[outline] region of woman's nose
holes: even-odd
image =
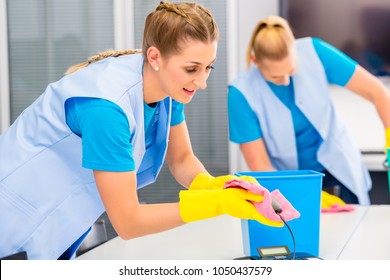
[[[290,81],[290,76],[289,75],[285,75],[282,80],[281,84],[285,86],[289,85]]]
[[[203,77],[193,80],[193,83],[199,88],[203,90],[204,89],[207,87],[207,77]]]

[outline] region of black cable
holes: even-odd
[[[293,255],[292,260],[295,260],[296,250],[296,244],[294,235],[290,227],[280,214],[276,210],[275,212],[281,219],[288,229],[291,235],[293,242]]]

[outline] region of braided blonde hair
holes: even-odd
[[[110,57],[116,57],[122,55],[140,53],[140,50],[129,50],[115,51],[111,49],[110,49],[91,57],[86,61],[70,67],[65,73],[65,75],[71,74],[72,73],[82,68],[83,68],[96,61],[102,60],[102,59]]]
[[[281,17],[277,16],[272,16],[260,21],[255,27],[250,40],[247,51],[247,66],[249,67],[251,63],[251,56],[253,52],[258,62],[265,58],[273,60],[279,60],[285,58],[289,54],[289,50],[291,46],[295,40],[293,33],[287,21]]]
[[[211,13],[200,4],[184,2],[172,3],[161,1],[155,10],[146,17],[142,51],[146,59],[146,53],[149,47],[154,46],[158,48],[163,56],[168,56],[174,53],[180,53],[180,43],[184,40],[192,39],[201,41],[206,43],[216,41],[219,36],[219,31]],[[140,53],[140,50],[131,50],[115,51],[111,49],[91,57],[86,61],[73,66],[68,69],[65,74],[69,74],[87,66],[92,63],[110,57],[116,57],[122,55]]]
[[[146,18],[145,25],[142,50],[145,58],[148,49],[152,46],[157,47],[163,56],[167,56],[181,52],[181,43],[187,40],[194,40],[206,43],[213,42],[219,38],[219,30],[215,21],[210,11],[205,8],[201,5],[196,3],[183,2],[171,3],[161,1],[154,12],[150,13]]]

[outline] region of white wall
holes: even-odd
[[[256,24],[262,19],[269,16],[274,15],[279,13],[279,0],[237,0],[237,11],[236,9],[237,17],[237,21],[238,31],[237,38],[238,52],[239,68],[237,73],[242,70],[246,68],[246,62],[245,60],[247,47],[250,39],[250,37]]]
[[[337,111],[355,140],[363,154],[364,161],[369,170],[374,171],[385,171],[383,163],[387,157],[383,154],[385,143],[384,127],[378,115],[374,105],[370,102],[343,88],[337,87],[332,87],[332,97]],[[387,86],[390,90],[390,79],[381,79]]]
[[[243,70],[246,68],[246,50],[253,30],[258,21],[268,16],[278,14],[279,12],[279,0],[241,0],[231,1],[227,0],[229,4],[228,7],[229,11],[228,12],[228,49],[230,49],[228,66],[229,70],[228,80],[229,82]],[[247,171],[248,169],[237,144],[231,143],[229,145],[229,159],[230,165],[229,172],[234,173],[238,171]]]
[[[346,125],[347,125],[347,128],[354,137],[362,152],[379,152],[383,151],[385,143],[384,129],[381,121],[378,115],[374,105],[370,102],[343,88],[337,87],[332,87],[332,97],[337,111]]]

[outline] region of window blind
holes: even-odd
[[[99,1],[87,0],[80,1],[76,0],[31,0],[27,1],[21,0],[7,1],[9,47],[11,122],[42,93],[48,84],[61,78],[68,67],[86,60],[91,56],[112,47],[114,43],[113,33],[113,8],[112,0]]]

